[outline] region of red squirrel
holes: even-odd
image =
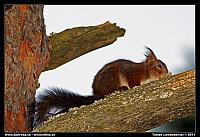
[[[37,97],[38,101],[35,104],[35,118],[33,126],[35,127],[39,125],[48,118],[49,115],[55,115],[64,112],[68,112],[69,108],[75,107],[79,107],[82,105],[87,105],[92,103],[96,100],[103,98],[106,95],[111,93],[115,91],[124,91],[147,82],[161,78],[168,74],[168,70],[166,65],[160,60],[158,60],[153,52],[150,48],[146,47],[148,51],[146,55],[146,60],[140,63],[136,63],[129,60],[121,59],[112,62],[107,64],[97,73],[95,77],[92,85],[93,91],[93,96],[84,96],[77,94],[71,92],[67,90],[59,88],[44,89],[43,93],[40,93]],[[62,109],[57,112],[51,112],[53,108]]]

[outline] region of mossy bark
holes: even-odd
[[[45,70],[53,69],[70,61],[82,55],[91,51],[108,45],[111,44],[117,40],[117,38],[123,36],[125,33],[125,29],[119,27],[114,23],[105,22],[105,23],[100,25],[94,26],[82,27],[78,27],[70,29],[68,29],[59,33],[56,33],[49,36],[50,39],[52,43],[52,47],[50,61],[49,67]]]
[[[83,106],[77,109],[73,109],[69,112],[56,118],[55,117],[50,120],[40,127],[34,130],[40,132],[123,132],[143,132],[159,126],[168,122],[174,120],[188,116],[195,113],[195,70],[191,70],[186,72],[169,77],[162,78],[162,79],[145,84],[123,92],[117,92],[109,95],[104,99],[98,101],[92,104],[87,106]]]

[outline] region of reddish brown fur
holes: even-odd
[[[122,59],[114,61],[105,65],[96,75],[94,79],[93,84],[92,86],[94,95],[98,95],[102,97],[115,91],[120,90],[124,90],[137,86],[141,85],[143,83],[160,78],[164,76],[168,73],[168,70],[165,64],[161,61],[157,59],[153,52],[150,48],[147,48],[149,51],[145,62],[137,63],[128,60]]]

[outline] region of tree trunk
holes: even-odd
[[[43,5],[6,5],[5,8],[5,66],[5,87],[4,102],[5,108],[4,119],[4,127],[6,132],[21,131],[27,131],[31,130],[31,119],[29,122],[29,113],[30,109],[29,107],[35,100],[35,94],[37,82],[40,74],[48,65],[50,54],[50,43],[48,43],[48,39],[45,28],[43,14]]]
[[[68,113],[62,114],[58,117],[54,117],[48,121],[40,127],[34,130],[40,132],[125,132],[143,132],[159,126],[168,122],[174,120],[188,116],[195,113],[195,70],[191,70],[186,72],[169,77],[162,78],[162,79],[145,84],[126,91],[127,92],[116,92],[109,95],[104,99],[95,102],[95,103],[85,106],[83,106],[78,109],[72,109]]]

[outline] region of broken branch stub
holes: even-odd
[[[99,25],[95,26],[83,27],[79,27],[65,30],[65,31],[58,33],[53,34],[49,37],[51,41],[52,45],[49,67],[45,70],[50,70],[55,68],[68,62],[82,55],[99,48],[104,47],[111,44],[116,41],[118,37],[122,37],[125,33],[125,29],[119,27],[114,23],[106,22],[106,23]]]

